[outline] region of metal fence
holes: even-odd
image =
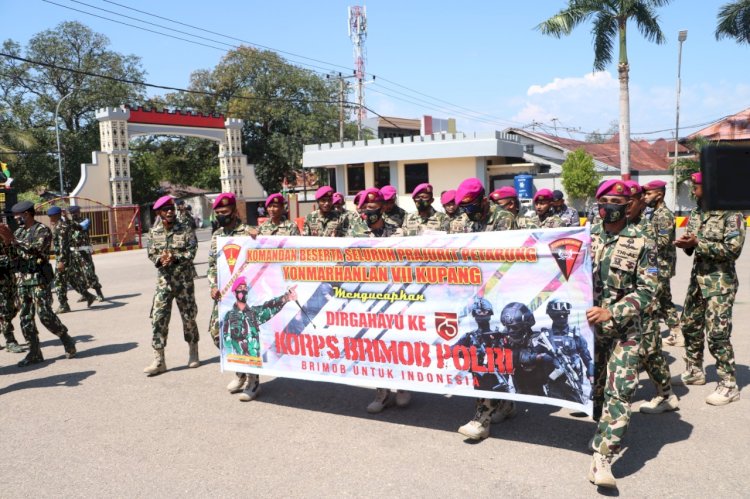
[[[79,206],[81,210],[81,218],[89,220],[88,234],[95,252],[101,252],[113,250],[142,248],[142,236],[140,220],[140,207],[134,206],[112,207],[87,198],[79,197],[61,197],[40,203],[35,206],[38,221],[50,226],[47,210],[53,206],[58,206],[67,212],[70,206]]]

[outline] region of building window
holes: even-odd
[[[347,195],[353,195],[365,189],[365,169],[363,164],[358,164],[354,165],[347,165]]]
[[[429,182],[428,169],[428,163],[419,163],[417,164],[410,164],[404,165],[405,185],[405,193],[409,194],[420,184]]]
[[[390,162],[381,162],[379,163],[375,163],[375,188],[381,188],[390,184]]]
[[[534,144],[525,144],[524,149],[525,152],[530,154],[534,154]]]

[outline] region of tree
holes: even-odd
[[[593,157],[587,153],[584,149],[580,148],[568,154],[562,165],[562,171],[561,180],[566,193],[571,199],[583,201],[584,205],[588,205],[590,200],[595,194],[598,186],[601,180],[600,174],[596,171]]]
[[[635,21],[637,28],[646,39],[661,44],[665,42],[655,9],[668,4],[670,0],[569,0],[568,6],[549,19],[535,27],[544,34],[559,38],[563,35],[569,35],[576,26],[593,17],[594,70],[603,71],[612,60],[615,38],[619,40],[619,54],[618,71],[620,87],[619,128],[621,173],[623,179],[630,179],[630,126],[629,93],[629,63],[627,55],[627,25],[629,20]]]
[[[98,108],[126,104],[136,104],[144,100],[143,86],[91,76],[83,73],[103,75],[119,79],[142,81],[145,74],[140,65],[140,59],[132,55],[123,55],[108,49],[109,39],[78,22],[63,22],[53,29],[41,32],[33,36],[24,50],[18,42],[7,40],[3,43],[3,52],[30,60],[36,63],[20,61],[9,58],[0,58],[0,122],[32,136],[38,145],[16,159],[14,172],[18,172],[18,188],[22,190],[45,185],[58,187],[54,117],[55,109],[61,98],[71,93],[60,105],[59,121],[66,192],[78,183],[81,163],[90,161],[92,151],[99,149],[99,135],[95,112]]]
[[[592,132],[586,136],[585,141],[592,143],[605,143],[616,134],[617,134],[619,126],[617,121],[615,120],[610,122],[608,129],[602,133],[597,129]]]
[[[733,38],[739,43],[750,44],[750,0],[738,0],[725,4],[720,9],[717,18],[717,26],[715,34],[717,40],[726,37]]]
[[[207,113],[219,113],[244,120],[243,137],[243,149],[250,163],[256,165],[256,177],[267,192],[278,192],[285,177],[293,182],[301,166],[303,144],[338,141],[338,81],[322,78],[314,73],[289,64],[276,53],[247,47],[241,47],[226,54],[213,70],[199,70],[192,74],[189,89],[198,93],[179,93],[166,95],[165,101],[172,106]],[[349,123],[344,133],[351,138],[356,137],[356,129]]]

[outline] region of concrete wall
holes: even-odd
[[[84,197],[101,203],[105,205],[112,205],[109,180],[109,154],[99,151],[92,152],[92,163],[81,164],[81,176],[78,184],[69,195],[73,197]]]

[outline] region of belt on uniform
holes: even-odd
[[[93,247],[91,246],[83,246],[79,247],[71,247],[70,250],[73,251],[80,251],[93,252]]]

